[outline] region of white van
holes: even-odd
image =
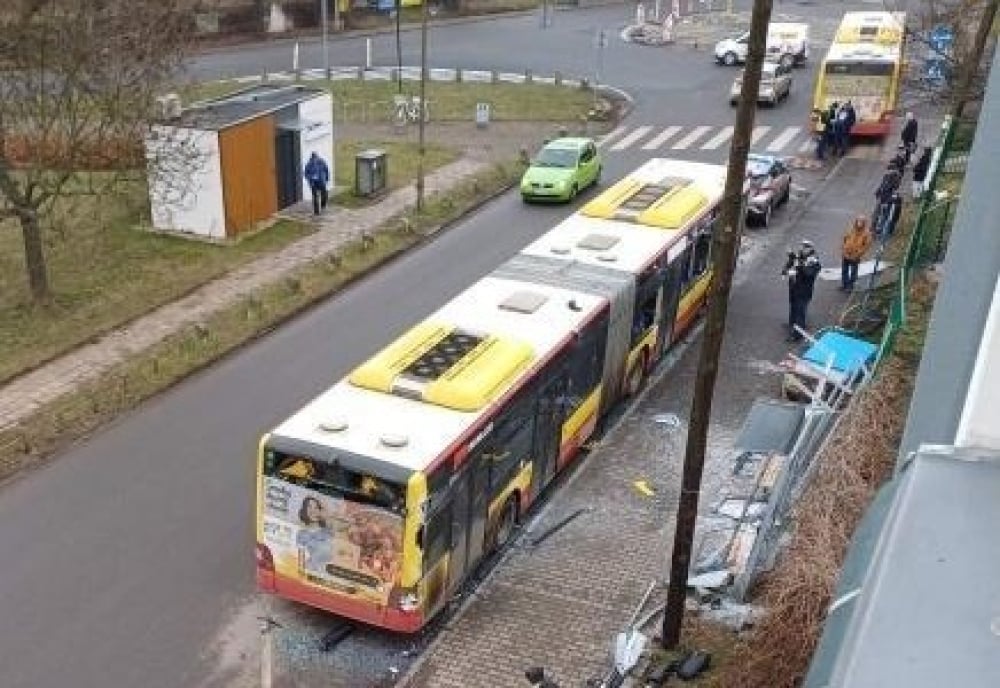
[[[798,23],[769,23],[766,47],[767,56],[775,56],[784,66],[801,65],[805,63],[809,56],[808,24]],[[717,63],[731,66],[745,62],[747,56],[749,32],[747,31],[736,37],[724,39],[716,44],[714,52]]]

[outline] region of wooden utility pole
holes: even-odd
[[[767,28],[772,9],[772,0],[754,0],[747,56],[730,155],[719,224],[714,234],[712,250],[712,264],[713,276],[709,290],[706,323],[692,401],[673,546],[667,601],[662,628],[662,643],[665,648],[674,648],[680,639],[687,585],[713,395],[725,329],[729,296],[744,219],[744,198],[745,168],[751,139],[762,66],[765,54]]]
[[[418,126],[418,152],[416,190],[417,194],[416,205],[417,212],[422,211],[424,206],[425,182],[424,160],[425,156],[425,115],[427,111],[425,97],[426,92],[427,66],[428,18],[427,5],[429,0],[423,0],[421,4],[421,53],[420,76]]]
[[[952,110],[953,121],[957,123],[961,117],[969,96],[969,92],[973,81],[978,72],[987,41],[996,16],[1000,0],[990,0],[984,8],[978,27],[974,43],[969,55],[965,56],[960,65],[961,72],[955,93]]]

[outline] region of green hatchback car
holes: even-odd
[[[558,139],[548,142],[531,162],[530,166],[523,175],[520,186],[522,198],[525,202],[548,200],[569,201],[587,187],[599,181],[602,165],[599,152],[593,139],[580,137]]]

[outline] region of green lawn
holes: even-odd
[[[406,142],[393,141],[362,140],[364,141],[336,141],[336,163],[334,173],[336,186],[344,188],[334,199],[334,203],[349,206],[356,206],[364,204],[366,200],[354,196],[355,174],[355,156],[358,152],[368,149],[381,149],[387,154],[388,180],[388,187],[390,191],[412,184],[416,178],[418,157],[416,144]],[[435,169],[458,159],[460,153],[444,146],[427,144],[425,148],[425,171],[428,175]]]
[[[242,264],[274,251],[313,231],[310,226],[284,221],[233,244],[217,244],[145,231],[139,227],[143,191],[136,187],[131,192],[102,200],[78,199],[66,207],[58,227],[47,232],[46,251],[54,296],[50,306],[32,305],[27,287],[19,226],[11,222],[0,223],[0,383],[179,296]],[[338,141],[335,167],[336,183],[349,189],[334,201],[353,207],[365,204],[353,196],[355,152],[367,148],[381,148],[388,153],[390,190],[414,183],[416,172],[416,145],[409,142],[373,141]],[[440,146],[426,146],[426,173],[457,158],[459,152]]]
[[[94,201],[84,203],[76,215],[80,220],[47,235],[46,250],[54,301],[46,306],[32,305],[27,287],[19,226],[9,222],[0,226],[0,381],[68,350],[163,303],[171,301],[203,283],[262,254],[268,253],[312,231],[309,227],[285,221],[233,245],[220,245],[153,233],[137,228],[125,199],[118,198],[116,211],[97,212]],[[104,205],[116,202],[106,198]]]
[[[426,95],[431,121],[474,121],[477,102],[486,102],[492,105],[491,119],[499,121],[576,121],[586,114],[593,102],[593,92],[575,87],[538,84],[428,82]],[[392,121],[393,101],[398,92],[396,82],[379,81],[339,80],[330,82],[312,81],[305,84],[329,90],[334,98],[334,121],[350,123],[384,123]],[[217,97],[248,87],[232,81],[224,81],[195,85],[185,92],[185,101]],[[419,82],[403,80],[403,95],[419,95]]]

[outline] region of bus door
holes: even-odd
[[[682,260],[674,260],[666,269],[666,275],[660,293],[659,323],[661,355],[668,350],[674,339],[674,328],[682,287],[682,277],[687,267],[686,262]]]
[[[449,589],[454,589],[477,564],[483,553],[488,502],[488,467],[484,458],[484,448],[480,448],[472,453],[463,466],[455,473],[451,483],[452,505],[451,549],[449,569]]]
[[[565,372],[559,372],[556,377],[546,383],[538,394],[535,413],[536,421],[533,446],[533,454],[535,458],[534,494],[538,495],[547,483],[548,484],[557,471],[562,429],[565,418],[568,391],[567,378]]]

